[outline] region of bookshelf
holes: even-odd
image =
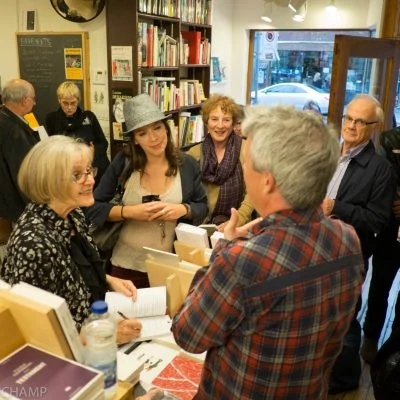
[[[178,146],[184,146],[182,139],[195,141],[202,129],[196,125],[195,119],[200,113],[201,102],[209,96],[211,48],[211,12],[212,0],[107,0],[106,8],[107,39],[109,74],[110,143],[112,157],[123,147],[123,139],[121,133],[124,129],[122,121],[122,112],[123,102],[128,98],[144,92],[151,95],[162,111],[172,115],[174,140]],[[189,129],[197,130],[197,136],[192,133],[186,134]],[[192,121],[188,118],[189,112]]]

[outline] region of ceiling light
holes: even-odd
[[[261,16],[261,18],[264,22],[271,23],[272,21],[272,20],[269,16],[263,15],[265,16]]]
[[[296,22],[302,22],[306,19],[305,18],[307,11],[307,1],[305,1],[296,12],[293,16],[292,19]]]
[[[273,3],[271,0],[269,3],[269,12],[267,9],[268,1],[266,0],[264,0],[264,11],[260,19],[267,23],[271,23],[272,21],[272,17],[271,19],[272,13],[272,9]]]
[[[291,3],[291,0],[289,0],[289,2],[288,6],[292,11],[296,13],[297,10],[296,9]]]
[[[335,4],[335,0],[330,0],[330,4],[325,8],[327,12],[333,14],[337,12],[337,8]]]

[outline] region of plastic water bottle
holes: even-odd
[[[115,395],[117,391],[117,355],[116,332],[115,320],[109,315],[107,302],[101,301],[95,301],[91,307],[91,313],[85,323],[84,327],[86,339],[86,345],[85,364],[103,372],[104,376],[104,386],[106,399],[112,399]]]

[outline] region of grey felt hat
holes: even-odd
[[[123,106],[123,110],[126,127],[125,135],[130,133],[134,130],[155,122],[169,118],[172,114],[165,115],[158,107],[150,96],[146,94],[141,94],[125,101]]]

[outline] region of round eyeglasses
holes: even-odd
[[[87,180],[89,175],[92,175],[94,179],[97,175],[98,169],[97,167],[90,167],[83,173],[73,174],[72,177],[72,181],[77,183],[82,184],[86,183]]]

